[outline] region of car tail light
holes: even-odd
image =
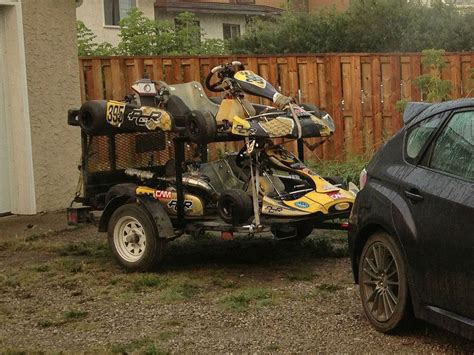
[[[359,178],[359,182],[360,190],[362,190],[366,184],[368,176],[366,169],[364,168],[361,172]]]

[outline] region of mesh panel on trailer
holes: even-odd
[[[89,136],[87,140],[87,174],[119,170],[123,170],[131,167],[140,168],[152,167],[165,165],[168,160],[174,157],[174,146],[173,139],[176,135],[175,133],[163,132],[142,132],[138,133],[127,133],[117,134],[113,136]],[[185,144],[185,151],[186,159],[193,159],[196,152],[196,147],[192,144]]]

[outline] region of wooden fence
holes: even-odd
[[[306,148],[306,155],[310,160],[312,156],[324,159],[342,159],[351,154],[369,154],[401,127],[402,120],[394,104],[401,99],[419,101],[422,94],[413,83],[413,79],[421,74],[421,54],[346,54],[260,56],[210,57],[97,57],[80,59],[80,71],[82,100],[93,99],[122,99],[129,90],[130,85],[146,72],[151,79],[165,81],[170,84],[196,80],[202,82],[212,66],[233,60],[240,60],[247,67],[265,78],[284,94],[298,98],[302,102],[310,102],[328,111],[335,121],[336,133],[328,142],[311,152]],[[447,64],[442,73],[442,77],[451,81],[453,89],[451,95],[452,99],[474,95],[472,89],[471,70],[474,66],[474,52],[467,53],[447,53],[445,57]],[[255,102],[265,102],[258,98],[250,98]],[[310,144],[319,139],[309,139]],[[290,149],[294,150],[294,144],[290,143]]]

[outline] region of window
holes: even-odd
[[[439,125],[441,120],[441,116],[437,115],[422,122],[413,128],[411,128],[407,135],[406,144],[406,155],[408,159],[413,161],[416,157],[417,158],[428,140],[432,135],[436,129]]]
[[[229,40],[240,36],[240,25],[236,24],[223,24],[223,36],[224,40]]]
[[[104,0],[104,11],[105,25],[110,26],[118,26],[120,20],[127,16],[130,9],[136,6],[136,0]]]
[[[431,159],[430,166],[434,169],[445,172],[474,181],[474,111],[457,113],[453,116],[438,138],[434,146]]]

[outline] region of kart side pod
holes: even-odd
[[[174,128],[172,116],[166,111],[154,107],[142,106],[143,107],[128,103],[115,101],[97,100],[90,100],[83,104],[77,113],[76,121],[83,131],[89,135],[103,135],[126,132],[130,133],[137,132],[143,132],[159,130],[166,131],[170,131]]]

